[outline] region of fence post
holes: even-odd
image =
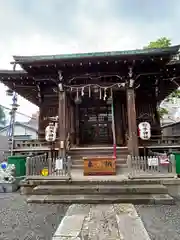
[[[69,156],[67,156],[67,173],[70,178],[71,178],[71,157]]]
[[[26,176],[29,176],[30,174],[30,160],[31,158],[30,157],[26,157]]]
[[[48,153],[47,159],[48,157],[48,167],[49,175],[53,174],[52,173],[52,165],[53,161],[50,150]]]
[[[176,170],[176,163],[174,154],[170,154],[170,160],[172,168],[172,174],[173,172],[175,179],[177,177]]]
[[[128,172],[128,178],[131,179],[133,178],[132,173],[132,156],[130,155],[128,155],[127,158]]]

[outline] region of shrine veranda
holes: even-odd
[[[58,149],[61,157],[65,156],[67,147],[67,138],[71,147],[94,147],[98,146],[127,147],[131,155],[139,155],[139,147],[148,147],[157,142],[161,137],[161,131],[160,120],[157,109],[160,103],[173,91],[179,86],[180,78],[179,51],[180,45],[167,48],[127,51],[105,52],[41,56],[14,56],[13,67],[12,71],[0,70],[0,80],[9,88],[39,107],[39,142],[45,142],[45,129],[53,117],[58,116],[58,121],[57,136],[54,147]],[[139,137],[138,126],[140,122],[148,122],[151,127],[151,137],[147,140],[143,140]],[[16,65],[20,65],[23,70],[16,70]]]

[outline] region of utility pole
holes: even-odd
[[[17,93],[13,92],[11,96],[13,96],[12,101],[11,109],[10,113],[11,117],[10,120],[10,124],[9,128],[8,135],[10,142],[10,148],[11,156],[13,155],[14,145],[14,128],[15,126],[16,112],[19,105],[17,103]]]

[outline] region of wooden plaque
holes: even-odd
[[[90,175],[115,175],[116,173],[116,159],[113,157],[85,157],[83,158],[84,166],[84,174],[85,176]]]

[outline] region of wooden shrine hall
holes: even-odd
[[[160,120],[157,109],[161,101],[165,99],[169,94],[179,86],[180,75],[179,54],[180,45],[167,48],[126,51],[104,52],[42,56],[14,56],[13,67],[13,71],[0,71],[0,80],[9,88],[39,107],[40,111],[39,118],[39,141],[44,141],[45,135],[45,129],[50,121],[50,117],[58,116],[58,128],[57,139],[55,144],[60,150],[63,156],[66,150],[66,144],[67,138],[70,142],[70,146],[111,146],[128,147],[129,152],[133,155],[138,155],[139,146],[151,145],[155,137],[159,138],[161,134]],[[144,141],[138,137],[138,124],[141,122],[148,122],[151,127],[151,139]],[[16,70],[16,65],[20,65],[23,70]]]

